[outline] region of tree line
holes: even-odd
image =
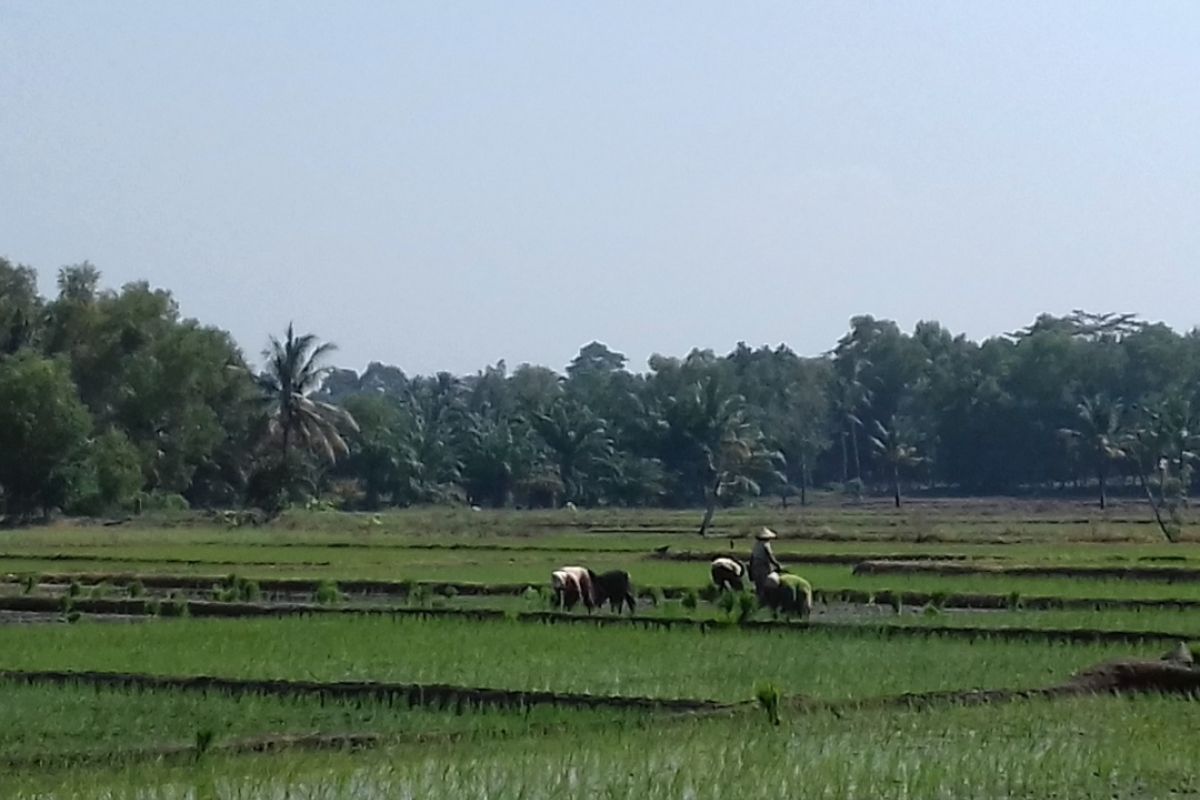
[[[0,260],[0,496],[6,516],[22,517],[55,509],[85,514],[151,507],[281,507],[299,502],[365,509],[443,502],[488,506],[700,506],[713,511],[764,494],[803,504],[811,487],[835,488],[852,496],[887,492],[899,506],[906,490],[985,494],[1071,490],[1095,492],[1101,506],[1114,486],[1149,497],[1166,530],[1192,487],[1195,440],[1200,432],[1200,332],[1183,333],[1124,314],[1043,315],[1025,328],[977,342],[925,321],[908,334],[891,321],[858,315],[828,353],[806,358],[785,347],[737,347],[726,355],[697,349],[682,357],[652,355],[644,372],[631,371],[625,356],[596,341],[583,347],[562,374],[543,366],[494,364],[472,375],[408,375],[397,367],[374,362],[361,374],[329,364],[333,346],[292,330],[269,340],[262,364],[249,363],[227,332],[183,317],[169,292],[134,282],[117,291],[101,289],[99,272],[88,263],[59,270],[56,297],[39,296],[34,269]]]

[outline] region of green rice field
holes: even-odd
[[[182,513],[113,525],[71,523],[0,531],[0,632],[0,798],[186,798],[599,797],[702,798],[774,795],[828,798],[1086,797],[1147,798],[1200,795],[1192,695],[1133,685],[1061,696],[1041,693],[1102,662],[1161,664],[1165,651],[1200,636],[1199,544],[1161,542],[1135,505],[1100,513],[1083,505],[1013,501],[938,501],[901,514],[880,506],[740,510],[719,514],[716,534],[698,538],[695,512],[631,511],[530,512],[408,511],[379,515],[294,513],[257,527]],[[770,611],[727,604],[709,586],[707,559],[720,553],[744,557],[762,524],[780,532],[775,551],[789,569],[810,579],[819,598],[809,623],[777,624]],[[548,572],[565,564],[629,571],[641,596],[636,618],[620,621],[610,610],[559,612],[548,603]],[[969,564],[950,575],[918,570],[874,574],[854,569],[861,561]],[[118,610],[87,604],[93,598],[138,601]],[[1190,666],[1172,666],[1190,687]]]

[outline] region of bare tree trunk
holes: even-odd
[[[1098,468],[1099,498],[1100,508],[1102,511],[1106,509],[1107,502],[1106,493],[1106,472],[1102,462]]]
[[[698,533],[701,537],[705,536],[715,513],[719,490],[721,483],[721,478],[719,474],[711,488],[706,487],[705,495],[706,497],[706,510]]]
[[[1167,540],[1173,544],[1176,540],[1175,535],[1163,519],[1161,512],[1160,504],[1155,498],[1147,480],[1139,465],[1137,475],[1139,481],[1146,495],[1148,501],[1153,511],[1157,523],[1161,531]]]
[[[898,469],[898,465],[893,464],[892,471],[892,480],[895,506],[897,509],[901,508],[901,496]]]
[[[847,435],[845,431],[842,431],[839,436],[841,444],[842,466],[842,481],[843,487],[849,481],[848,471],[848,456],[846,439]]]
[[[281,421],[283,424],[282,437],[282,448],[281,475],[283,482],[283,488],[287,495],[287,503],[290,504],[292,497],[292,478],[290,461],[289,457],[290,439],[290,420],[282,416]]]
[[[808,478],[807,469],[807,461],[806,457],[802,452],[800,459],[801,484],[800,485],[800,505],[803,507],[807,505],[807,494],[806,494]]]
[[[852,422],[850,426],[852,449],[854,458],[855,472],[855,478],[861,481],[862,477],[860,457],[857,436],[854,425]]]

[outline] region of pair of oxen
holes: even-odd
[[[567,566],[554,571],[551,576],[551,586],[556,607],[569,611],[581,602],[590,614],[594,608],[601,608],[607,602],[612,610],[620,612],[627,606],[632,615],[636,605],[629,573],[623,570],[614,570],[598,574],[590,569],[578,566]]]
[[[759,602],[778,613],[796,614],[806,619],[811,613],[813,602],[811,585],[806,579],[790,573],[774,571],[764,576],[755,587]],[[748,576],[746,566],[736,559],[727,557],[718,557],[711,562],[710,572],[713,583],[723,591],[743,591]]]

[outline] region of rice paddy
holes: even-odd
[[[944,502],[899,514],[882,508],[750,509],[719,515],[717,536],[694,535],[695,514],[679,512],[516,512],[412,511],[381,515],[295,514],[258,528],[182,516],[113,526],[69,525],[0,532],[0,619],[0,796],[7,798],[312,798],[629,796],[691,798],[767,795],[818,797],[1157,797],[1198,793],[1194,703],[1185,695],[989,695],[986,705],[962,705],[953,699],[975,690],[1034,690],[1063,684],[1093,664],[1126,659],[1153,661],[1200,631],[1200,583],[1186,571],[1200,565],[1200,545],[1157,542],[1134,506],[1100,515],[1082,505]],[[775,550],[788,567],[812,581],[819,599],[810,623],[778,624],[765,609],[735,615],[708,590],[708,556],[749,552],[749,534],[765,523],[782,533]],[[567,563],[630,571],[642,598],[635,619],[619,621],[607,610],[569,615],[550,609],[544,588],[550,570]],[[859,562],[881,558],[980,565],[948,573],[855,571]],[[118,614],[89,598],[138,600]],[[33,611],[3,610],[23,598]]]

